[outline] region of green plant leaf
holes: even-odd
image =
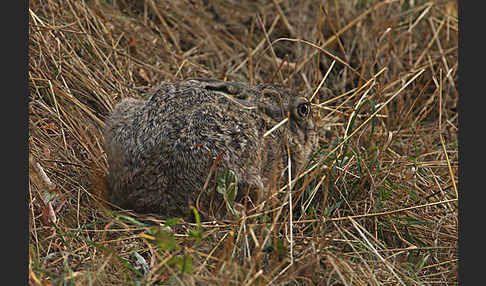
[[[173,233],[170,232],[161,228],[162,227],[156,227],[154,228],[153,229],[153,237],[156,239],[153,241],[156,245],[162,249],[167,251],[177,249],[179,248],[175,240]]]
[[[170,218],[172,219],[167,219],[164,224],[166,226],[171,227],[180,223],[181,221],[181,219],[179,218]]]
[[[196,208],[193,207],[192,210],[194,214],[196,222],[196,230],[189,230],[189,235],[192,237],[196,240],[196,243],[198,243],[201,241],[202,237],[202,228],[200,218],[200,216]]]
[[[236,211],[234,207],[234,203],[238,190],[238,180],[235,172],[228,169],[220,174],[217,180],[217,184],[216,188],[217,192],[223,195],[228,208],[233,215],[238,215],[238,211]]]
[[[170,266],[176,266],[182,274],[191,274],[193,271],[192,260],[191,256],[187,255],[179,255],[171,257],[167,263]]]

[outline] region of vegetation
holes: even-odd
[[[457,101],[458,37],[457,2],[453,0],[329,1],[227,1],[31,0],[29,10],[29,180],[29,281],[31,285],[425,285],[457,285],[458,191]],[[274,82],[298,88],[310,95],[320,126],[320,149],[316,151],[306,171],[291,189],[274,189],[263,210],[251,217],[239,211],[233,220],[204,222],[194,208],[194,223],[176,219],[164,220],[123,211],[107,206],[101,177],[106,173],[102,131],[104,118],[121,98],[140,95],[159,83],[190,77],[206,77],[253,83]]]

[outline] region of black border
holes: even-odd
[[[458,0],[459,15],[458,72],[459,106],[458,110],[459,130],[458,134],[459,150],[459,164],[458,171],[459,175],[458,188],[459,193],[458,228],[458,249],[459,253],[458,274],[458,285],[474,285],[484,280],[483,259],[484,235],[481,229],[484,224],[483,220],[486,201],[482,199],[483,188],[480,179],[485,176],[484,171],[484,163],[476,166],[475,161],[482,163],[480,157],[485,151],[485,144],[480,135],[484,129],[482,115],[486,114],[485,105],[481,102],[484,96],[485,90],[481,83],[485,82],[483,70],[485,66],[483,45],[485,13],[481,6],[471,4],[482,2],[476,1]],[[474,178],[480,178],[475,183]]]
[[[3,180],[7,180],[2,186],[3,205],[2,210],[2,242],[5,250],[4,255],[4,271],[8,269],[7,284],[18,285],[29,285],[29,202],[28,198],[29,164],[28,97],[29,97],[28,76],[29,59],[28,55],[29,33],[29,0],[5,2],[3,7],[4,15],[1,19],[0,25],[3,29],[2,53],[3,57],[2,95],[3,107],[2,117],[3,135],[2,146],[3,156]]]

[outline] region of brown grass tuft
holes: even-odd
[[[29,277],[31,285],[121,285],[138,283],[145,285],[388,285],[457,284],[457,216],[458,184],[457,105],[458,35],[457,0],[412,1],[264,1],[108,1],[41,0],[29,2],[29,145],[30,165],[29,204],[30,208]],[[307,169],[292,189],[292,211],[284,189],[275,191],[262,212],[252,217],[242,216],[239,220],[195,223],[166,221],[107,208],[102,179],[107,169],[102,146],[102,122],[117,101],[128,96],[138,96],[160,82],[189,77],[207,77],[246,82],[278,82],[298,88],[312,96],[320,125],[320,145]]]

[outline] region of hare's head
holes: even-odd
[[[294,90],[283,87],[271,85],[261,85],[256,87],[258,91],[255,102],[265,119],[266,127],[266,131],[265,135],[272,136],[271,133],[275,132],[277,138],[282,139],[287,138],[292,152],[299,157],[301,157],[300,161],[305,160],[316,145],[317,141],[315,122],[310,101],[305,97],[299,94]],[[280,143],[286,144],[284,141]]]
[[[263,84],[251,87],[244,84],[211,79],[196,78],[185,82],[189,85],[208,90],[224,97],[240,109],[250,114],[259,122],[256,126],[264,137],[267,145],[274,145],[266,147],[272,148],[277,145],[282,146],[288,142],[291,151],[299,164],[305,160],[317,143],[317,139],[313,114],[310,101],[304,96],[300,95],[296,90],[277,85]],[[277,154],[271,154],[270,156],[278,156]]]

